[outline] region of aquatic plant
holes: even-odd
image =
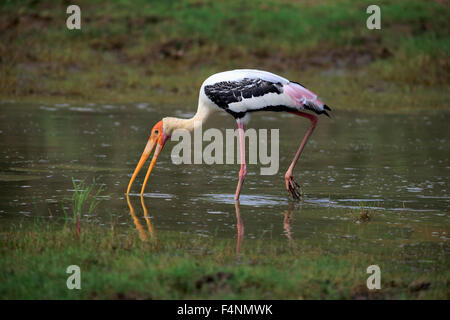
[[[84,214],[87,217],[92,216],[94,211],[103,199],[99,198],[100,194],[104,191],[106,185],[98,183],[95,177],[92,181],[92,183],[88,184],[83,180],[79,181],[72,177],[72,183],[74,188],[74,192],[71,199],[72,205],[72,220],[76,227],[76,231],[79,236],[81,229],[81,218]],[[63,205],[62,207],[63,211],[67,221],[69,215]]]

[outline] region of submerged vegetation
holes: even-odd
[[[70,102],[108,102],[119,103],[143,101],[178,104],[186,101],[195,106],[199,85],[210,74],[232,68],[255,68],[266,69],[298,81],[317,92],[331,105],[339,109],[359,109],[388,112],[441,109],[448,107],[449,61],[450,44],[448,22],[450,18],[445,2],[437,1],[380,1],[381,15],[381,30],[366,29],[367,7],[373,2],[367,1],[332,0],[303,2],[263,0],[249,2],[237,0],[225,1],[186,0],[180,1],[78,1],[82,12],[82,30],[68,30],[65,26],[67,2],[63,1],[3,1],[0,16],[1,25],[0,42],[0,98],[4,100]]]
[[[448,299],[448,271],[444,263],[430,265],[422,261],[437,257],[432,246],[422,246],[413,260],[410,256],[410,250],[407,245],[402,249],[382,248],[375,254],[342,249],[337,251],[326,246],[312,246],[304,239],[291,244],[265,236],[264,240],[246,240],[237,256],[235,250],[235,241],[180,233],[163,232],[142,242],[134,229],[120,229],[112,223],[108,226],[89,224],[86,230],[79,236],[72,229],[37,221],[34,226],[17,226],[1,234],[2,242],[0,249],[0,298],[7,299],[231,299]],[[368,276],[366,268],[375,263],[382,266],[381,290],[370,290],[365,286]],[[81,290],[69,290],[66,286],[66,268],[70,265],[78,265],[81,270]]]

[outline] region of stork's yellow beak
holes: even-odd
[[[136,168],[130,180],[127,190],[127,195],[128,195],[132,185],[138,173],[139,173],[145,162],[149,157],[152,151],[156,147],[155,152],[146,175],[141,191],[141,196],[143,195],[148,179],[161,151],[163,148],[168,138],[163,131],[163,124],[161,120],[153,127],[151,135],[147,143],[143,152]]]

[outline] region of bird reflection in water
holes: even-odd
[[[295,241],[292,235],[292,231],[291,230],[293,219],[293,215],[294,203],[290,202],[286,211],[284,215],[283,224],[284,234],[289,240],[290,245],[294,248],[295,248]]]
[[[237,230],[237,237],[236,250],[236,254],[237,260],[239,260],[242,242],[243,241],[244,229],[244,225],[240,213],[239,201],[235,201],[236,220]]]
[[[126,195],[127,201],[128,206],[130,210],[130,214],[132,217],[140,238],[143,242],[144,241],[148,239],[146,230],[145,230],[140,221],[137,217],[135,213],[134,207],[132,205],[128,195]],[[146,221],[148,233],[152,239],[154,236],[153,227],[151,223],[150,218],[143,196],[141,196],[141,205],[143,209],[144,213],[144,217]]]
[[[143,209],[145,221],[147,226],[147,230],[145,230],[139,219],[136,215],[134,208],[131,203],[129,196],[127,194],[127,203],[130,210],[130,213],[139,235],[139,238],[143,241],[148,240],[148,234],[151,238],[155,237],[154,231],[147,208],[145,204],[145,201],[143,196],[140,197],[142,209]],[[238,262],[241,255],[241,251],[244,235],[244,223],[241,214],[240,208],[239,201],[235,201],[236,225],[237,229],[236,258]],[[284,215],[283,224],[284,233],[289,240],[291,246],[295,247],[295,241],[292,235],[291,226],[293,219],[293,214],[294,204],[290,203]]]
[[[235,204],[236,218],[237,234],[236,253],[237,259],[239,262],[244,235],[244,223],[242,217],[241,219],[241,214],[240,210],[239,201],[236,201]],[[287,237],[292,248],[295,248],[295,241],[292,235],[291,226],[292,226],[293,218],[294,203],[290,201],[290,203],[284,214],[283,223],[284,235]]]

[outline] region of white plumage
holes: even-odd
[[[214,74],[207,78],[202,85],[202,89],[206,85],[214,84],[215,83],[225,81],[237,81],[241,80],[245,78],[259,78],[263,80],[273,82],[273,83],[280,82],[283,84],[291,82],[289,80],[273,73],[265,71],[253,69],[236,69],[234,70],[226,71]]]
[[[285,111],[290,108],[293,111],[309,110],[319,114],[326,113],[326,107],[321,101],[317,99],[317,95],[296,82],[292,82],[287,79],[272,73],[265,71],[249,69],[238,69],[215,74],[207,78],[203,83],[200,89],[199,100],[199,105],[203,105],[211,109],[221,108],[230,113],[236,118],[243,118],[250,112],[263,110],[276,111]]]

